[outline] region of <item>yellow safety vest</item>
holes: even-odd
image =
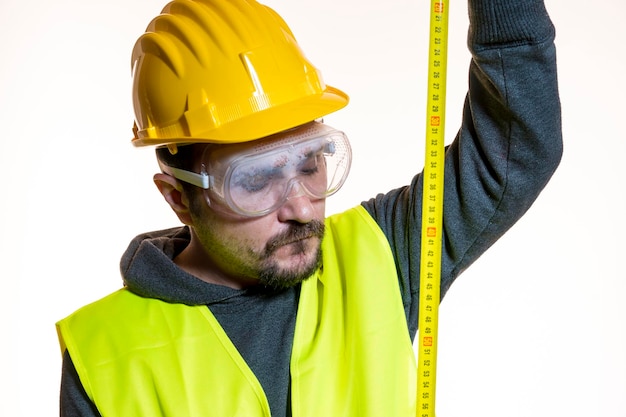
[[[361,206],[327,219],[327,232],[323,242],[323,269],[302,284],[291,358],[291,407],[293,417],[415,417],[416,397],[416,363],[403,309],[395,266],[388,242],[376,223]],[[103,416],[140,417],[172,416],[177,417],[197,416],[244,417],[270,416],[268,401],[259,382],[208,308],[204,306],[190,306],[141,297],[124,288],[79,310],[57,324],[62,350],[68,349],[86,392]]]

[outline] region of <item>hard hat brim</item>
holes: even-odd
[[[297,100],[282,104],[273,106],[246,116],[229,123],[223,124],[216,128],[191,137],[166,138],[136,137],[131,140],[134,146],[157,146],[169,144],[213,143],[217,144],[240,143],[262,138],[309,122],[318,119],[343,108],[348,104],[349,98],[347,94],[340,90],[327,85],[323,92],[303,97]]]

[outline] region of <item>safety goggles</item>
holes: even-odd
[[[212,199],[217,199],[238,214],[249,217],[262,216],[279,208],[291,197],[304,194],[317,199],[328,197],[338,191],[346,180],[351,164],[351,150],[349,142],[345,134],[327,125],[317,122],[312,122],[303,126],[258,140],[241,144],[213,146],[206,146],[202,156],[201,172],[197,173],[171,167],[160,163],[164,172],[180,180],[204,189],[207,202],[210,206]]]

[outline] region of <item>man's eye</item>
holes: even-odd
[[[308,165],[301,168],[301,173],[305,175],[313,175],[319,172],[319,167],[316,165],[318,164],[310,164],[312,165]]]
[[[258,192],[266,188],[270,181],[270,180],[267,176],[259,174],[254,175],[246,176],[245,180],[239,181],[238,186],[242,188],[248,192]]]
[[[235,186],[243,191],[250,193],[256,193],[268,188],[277,174],[276,170],[272,169],[258,169],[245,172],[243,172],[236,176]]]
[[[313,175],[319,173],[319,161],[324,158],[321,154],[312,155],[308,156],[306,160],[300,165],[299,170],[301,174],[306,175]]]
[[[246,181],[245,187],[246,191],[253,193],[258,192],[265,188],[270,181],[265,175],[256,175],[247,179],[247,183]]]

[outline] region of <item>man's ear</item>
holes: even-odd
[[[165,199],[182,223],[186,225],[192,225],[192,220],[189,208],[189,203],[183,191],[182,184],[175,178],[169,175],[162,173],[156,173],[153,178],[155,184]]]

